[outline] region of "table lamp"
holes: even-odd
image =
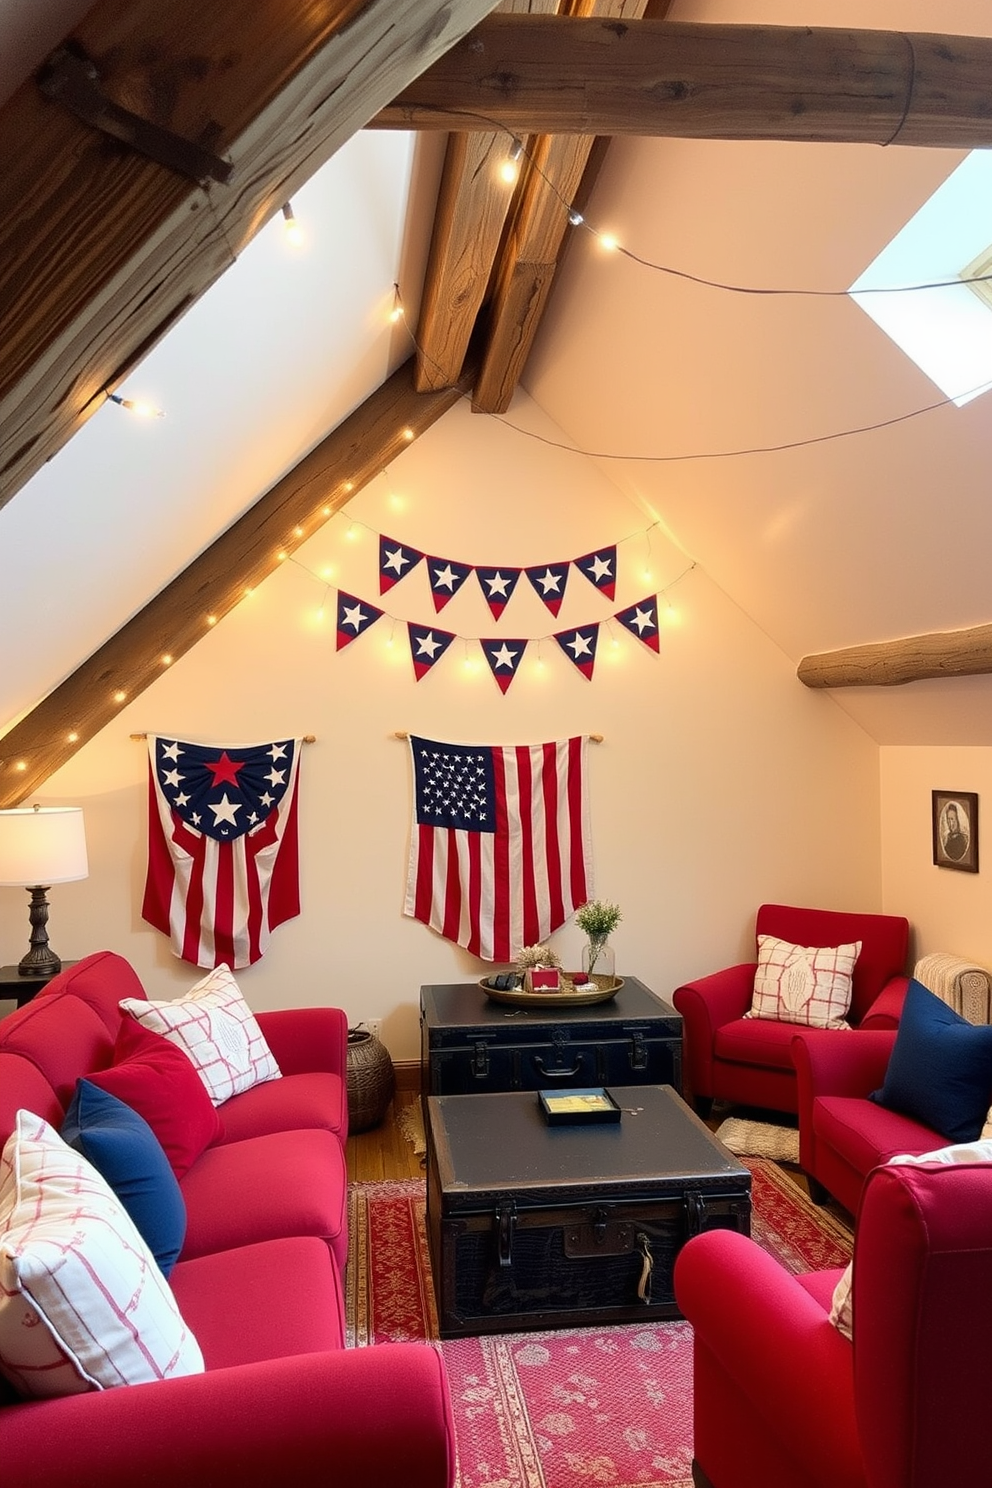
[[[31,895],[30,912],[30,949],[18,965],[19,975],[52,977],[61,969],[61,960],[49,947],[47,928],[49,905],[46,895],[50,885],[86,878],[88,869],[82,808],[77,807],[35,807],[0,810],[0,886],[24,886]]]

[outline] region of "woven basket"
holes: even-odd
[[[384,1116],[394,1093],[395,1075],[388,1051],[376,1036],[364,1029],[351,1029],[347,1037],[347,1089],[350,1132],[360,1132],[378,1125]]]

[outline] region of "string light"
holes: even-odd
[[[398,323],[404,316],[404,308],[398,283],[393,283],[394,294],[393,305],[389,315],[390,322],[394,324]]]
[[[407,442],[412,442],[415,438],[415,432],[411,427],[407,426],[402,430],[402,438]]]
[[[515,184],[518,178],[520,169],[520,161],[523,151],[523,145],[521,140],[514,137],[507,157],[501,165],[499,172],[500,177],[506,184],[511,185]]]
[[[21,772],[26,771],[27,767],[27,762],[22,760],[16,763],[15,768],[16,770]]]
[[[171,665],[173,661],[173,655],[166,653],[161,658],[162,665],[167,667]]]
[[[113,695],[113,701],[118,704],[123,703],[126,699],[127,695],[124,690],[117,690]]]
[[[302,539],[305,534],[304,528],[300,526],[294,527],[294,536],[298,539]]]
[[[287,243],[294,248],[300,248],[304,246],[305,236],[300,225],[295,217],[291,203],[286,202],[281,209],[284,222],[285,238]]]
[[[72,743],[78,742],[79,736],[78,732],[72,731],[67,734],[67,742]]]
[[[145,401],[126,398],[108,391],[107,399],[139,418],[164,418],[165,414],[163,410]]]
[[[612,233],[595,233],[601,246],[605,251],[612,252],[618,250],[620,245],[617,238]]]
[[[573,208],[568,211],[568,222],[573,227],[577,227],[583,224],[585,220],[582,214]]]
[[[215,614],[208,614],[206,618],[206,622],[208,626],[215,626],[219,617]]]

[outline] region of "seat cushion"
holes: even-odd
[[[344,1343],[344,1318],[341,1286],[336,1265],[324,1241],[310,1237],[290,1237],[178,1262],[170,1281],[179,1308],[195,1332],[208,1370],[292,1355],[341,1348]]]
[[[822,1096],[813,1100],[812,1125],[815,1138],[834,1150],[853,1169],[864,1177],[873,1168],[902,1153],[918,1154],[932,1150],[941,1140],[934,1131],[909,1118],[881,1107],[861,1097]]]
[[[740,1018],[725,1024],[717,1030],[714,1040],[714,1054],[717,1059],[749,1065],[756,1065],[793,1072],[791,1044],[796,1032],[796,1024],[769,1020]]]
[[[224,1130],[223,1142],[235,1142],[266,1133],[311,1128],[332,1131],[343,1141],[347,1132],[347,1099],[345,1082],[339,1075],[323,1072],[284,1075],[278,1080],[263,1083],[226,1101],[221,1109]]]
[[[187,1206],[187,1231],[182,1260],[267,1240],[309,1235],[323,1239],[334,1251],[342,1273],[347,1255],[346,1203],[347,1179],[343,1147],[331,1133],[318,1130],[273,1133],[211,1148],[204,1153],[180,1183]]]

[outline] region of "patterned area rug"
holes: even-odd
[[[459,1460],[459,1488],[691,1488],[692,1399],[691,1327],[683,1322],[511,1334],[439,1341],[424,1222],[425,1188],[421,1180],[352,1184],[349,1191],[350,1253],[347,1277],[348,1343],[355,1348],[399,1340],[432,1340],[445,1359],[454,1406]],[[747,1160],[753,1175],[752,1235],[792,1272],[847,1264],[851,1250],[851,1234],[841,1222],[811,1205],[797,1187],[768,1160]]]

